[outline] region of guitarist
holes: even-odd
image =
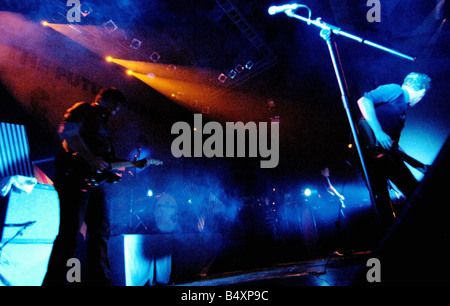
[[[115,88],[104,88],[99,91],[95,98],[93,103],[80,102],[68,109],[60,126],[58,132],[62,141],[61,148],[55,159],[55,166],[56,170],[54,184],[60,200],[60,223],[59,232],[54,242],[52,251],[43,285],[50,286],[63,286],[67,284],[66,275],[68,270],[67,263],[68,259],[73,257],[76,250],[78,234],[83,223],[86,223],[88,232],[87,251],[87,278],[82,275],[82,283],[87,280],[90,285],[110,285],[109,262],[107,250],[107,242],[109,238],[110,226],[108,208],[104,190],[102,186],[88,188],[83,185],[83,177],[88,178],[91,173],[101,172],[109,169],[111,162],[118,161],[115,155],[107,124],[108,119],[119,111],[120,106],[125,104],[126,100],[123,94]],[[147,165],[147,160],[135,161],[135,166],[142,168]]]
[[[431,80],[427,75],[418,73],[411,73],[406,76],[402,85],[392,84],[383,85],[367,93],[358,100],[358,105],[363,117],[358,126],[360,135],[361,146],[365,158],[368,174],[382,228],[386,228],[391,225],[395,217],[390,204],[390,199],[387,187],[387,180],[391,180],[407,198],[411,196],[418,185],[417,181],[399,156],[395,153],[400,139],[400,135],[405,123],[406,111],[421,101],[425,94],[430,88]]]

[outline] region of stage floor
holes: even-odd
[[[327,258],[322,258],[306,261],[281,264],[270,267],[244,271],[239,271],[229,272],[206,276],[195,281],[179,284],[177,286],[278,286],[346,286],[351,285],[360,274],[371,268],[366,267],[367,261],[370,258],[371,252],[360,252],[355,254],[341,256],[331,255]]]

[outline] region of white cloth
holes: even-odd
[[[14,175],[16,176],[11,176],[3,178],[0,181],[0,195],[4,197],[8,194],[11,189],[12,185],[20,191],[23,191],[29,194],[31,193],[34,187],[37,183],[37,181],[35,178],[18,175]]]
[[[172,255],[169,249],[162,247],[164,249],[161,253],[161,243],[162,239],[160,235],[124,235],[125,261],[125,278],[126,286],[144,286],[147,282],[149,285],[162,284],[169,284],[172,265]]]

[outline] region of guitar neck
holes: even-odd
[[[408,163],[408,164],[424,174],[425,174],[425,170],[426,170],[428,166],[424,164],[410,156],[406,153],[399,147],[394,149],[395,154],[396,154],[402,158],[404,162]]]
[[[111,166],[111,170],[117,170],[121,168],[135,167],[133,163],[129,161],[125,161],[121,162],[115,162],[110,164]]]
[[[398,146],[394,145],[389,152],[380,147],[378,144],[373,131],[367,121],[368,120],[363,119],[358,122],[358,129],[360,137],[360,141],[367,151],[371,152],[376,157],[382,156],[388,154],[395,154],[411,166],[415,168],[420,172],[425,173],[428,166],[413,158],[406,153]]]
[[[133,162],[129,161],[119,161],[121,162],[116,162],[110,163],[111,167],[111,170],[117,170],[121,168],[126,168],[135,167],[135,165]],[[152,159],[145,159],[147,160],[147,164],[150,165],[154,164],[155,165],[161,165],[162,163],[161,161]]]

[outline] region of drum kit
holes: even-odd
[[[133,201],[133,197],[127,196],[118,197],[114,200],[121,203],[120,208],[112,218],[112,234],[170,234],[201,233],[211,229],[211,223],[214,218],[214,211],[210,208],[221,205],[211,205],[211,196],[206,196],[205,190],[194,184],[188,184],[187,186],[162,192],[144,193]],[[292,231],[292,226],[296,228],[296,235],[300,235],[307,248],[310,253],[316,252],[319,247],[320,226],[316,221],[317,208],[312,205],[301,205],[302,200],[291,200],[296,203],[290,212],[291,222],[289,226]],[[215,201],[222,202],[216,198]]]
[[[111,216],[112,230],[113,234],[159,234],[190,233],[201,232],[205,230],[207,226],[206,222],[209,215],[207,199],[198,191],[197,186],[191,184],[182,189],[182,193],[162,192],[157,194],[145,195],[134,200],[133,197],[125,196],[114,199]]]
[[[113,234],[163,234],[181,232],[179,216],[180,214],[180,207],[175,197],[168,193],[163,192],[160,194],[140,197],[135,200],[129,199],[116,199],[116,202],[123,202],[112,206],[111,221]]]

